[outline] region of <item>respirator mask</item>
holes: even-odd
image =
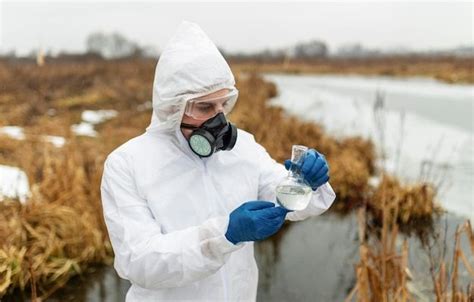
[[[188,140],[189,146],[194,153],[201,157],[209,157],[214,153],[221,150],[231,150],[235,145],[237,138],[237,127],[231,123],[227,121],[225,115],[231,111],[237,100],[238,92],[235,88],[224,95],[211,98],[206,96],[188,101],[184,113],[194,119],[205,121],[201,126],[196,126],[184,123],[181,123],[181,128],[193,130]]]

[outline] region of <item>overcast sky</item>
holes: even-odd
[[[85,41],[88,34],[98,31],[110,32],[115,31],[119,32],[143,45],[151,45],[160,50],[182,20],[194,21],[201,25],[215,43],[227,51],[249,51],[290,46],[296,42],[314,39],[322,39],[333,50],[346,43],[359,42],[370,48],[384,48],[405,47],[416,50],[441,49],[473,44],[473,2],[440,2],[365,2],[269,3],[197,3],[103,2],[17,2],[0,0],[0,51],[5,52],[14,49],[23,54],[38,47],[55,52],[60,50],[75,51],[85,51]]]

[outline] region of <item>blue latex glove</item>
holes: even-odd
[[[306,153],[300,168],[301,168],[301,172],[306,182],[315,190],[320,186],[325,183],[329,180],[329,167],[324,155],[320,153],[313,149],[311,149]],[[292,164],[290,159],[285,161],[285,167],[288,171]]]
[[[225,235],[228,240],[233,243],[236,244],[243,241],[252,241],[265,239],[274,234],[279,230],[285,221],[285,216],[290,211],[282,207],[276,207],[274,203],[266,201],[249,201],[236,208],[230,215],[228,228]]]

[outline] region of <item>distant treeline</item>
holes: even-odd
[[[399,57],[420,58],[459,57],[474,58],[474,47],[470,45],[446,50],[436,50],[420,52],[401,48],[388,50],[370,49],[359,43],[345,44],[332,52],[324,41],[314,39],[309,41],[299,43],[288,47],[277,49],[267,49],[260,51],[244,53],[240,52],[230,52],[220,48],[221,53],[229,60],[239,62],[284,62],[289,60],[294,61],[315,61],[331,59],[363,59]],[[0,59],[7,60],[18,60],[23,61],[36,60],[41,57],[56,61],[77,61],[101,59],[159,58],[159,51],[156,47],[148,45],[142,45],[118,33],[109,33],[97,32],[89,35],[85,41],[86,51],[81,53],[74,53],[60,52],[53,54],[49,51],[44,52],[40,49],[34,49],[26,56],[18,56],[14,50],[0,55]]]

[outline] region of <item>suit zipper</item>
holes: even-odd
[[[202,161],[203,166],[204,182],[205,187],[207,195],[208,196],[213,199],[212,202],[213,200],[214,211],[217,211],[216,207],[215,200],[214,201],[215,195],[211,194],[208,181],[208,176],[207,163],[206,161]],[[220,271],[221,282],[222,282],[223,287],[223,291],[224,301],[228,301],[228,296],[226,280],[225,275],[226,270],[225,268],[225,264],[224,264],[219,271]],[[215,194],[215,190],[213,190],[214,192]]]

